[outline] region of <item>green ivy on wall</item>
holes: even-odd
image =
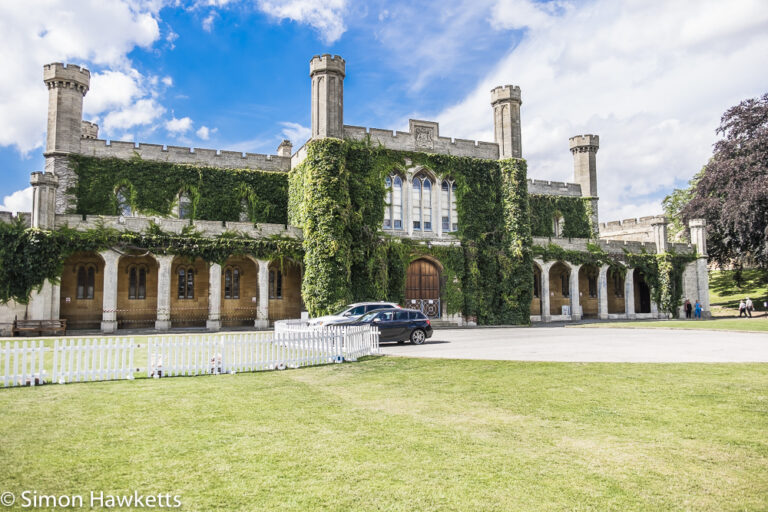
[[[114,215],[118,213],[116,190],[122,187],[128,191],[130,207],[143,214],[167,216],[171,214],[181,192],[187,192],[192,202],[192,219],[208,220],[239,221],[244,202],[250,222],[287,224],[288,184],[288,174],[284,172],[243,169],[223,169],[185,164],[177,164],[145,160],[137,156],[128,160],[113,158],[98,158],[72,154],[71,159],[73,170],[77,176],[77,183],[70,191],[76,199],[76,213],[85,214]]]
[[[144,233],[124,232],[101,227],[83,232],[63,227],[53,231],[28,228],[21,222],[0,223],[0,303],[4,304],[11,300],[24,304],[28,303],[31,292],[41,287],[47,279],[57,283],[66,259],[75,252],[101,251],[111,248],[127,252],[148,251],[154,254],[170,254],[188,257],[194,259],[199,257],[209,262],[223,264],[230,255],[250,255],[258,259],[283,261],[287,259],[299,262],[304,258],[300,240],[277,237],[256,239],[237,233],[226,233],[214,238],[207,238],[192,230],[186,230],[180,234],[162,232],[154,226]]]
[[[564,222],[562,229],[562,236],[566,238],[591,238],[593,234],[591,223],[591,200],[587,198],[563,196],[535,195],[531,194],[529,199],[531,214],[531,229],[533,236],[544,237],[555,237],[553,221],[556,215],[562,216]]]

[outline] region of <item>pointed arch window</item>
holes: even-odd
[[[186,192],[179,193],[178,204],[179,219],[188,219],[192,218],[192,202],[188,193]]]
[[[224,287],[225,285],[224,295],[225,299],[240,299],[240,285],[241,273],[239,267],[226,267],[224,275]]]
[[[560,213],[555,213],[553,220],[553,233],[555,237],[562,237],[563,233],[564,223],[564,219]]]
[[[432,216],[431,203],[433,183],[427,176],[418,176],[413,178],[413,205],[412,210],[414,231],[432,231]]]
[[[441,216],[442,232],[454,232],[458,230],[457,210],[456,201],[456,192],[457,188],[456,183],[450,180],[443,180],[441,186]]]
[[[135,265],[137,266],[132,266],[128,269],[129,275],[129,300],[142,300],[146,299],[146,291],[147,269],[145,265]]]
[[[130,195],[128,189],[125,187],[119,187],[116,191],[116,199],[117,203],[118,215],[125,217],[129,217],[133,215],[133,212],[129,200]]]
[[[93,265],[81,265],[76,269],[77,279],[77,286],[76,295],[77,299],[86,300],[94,299],[95,285],[95,276],[96,270]]]
[[[383,229],[403,230],[403,196],[402,192],[403,188],[403,183],[402,178],[398,175],[394,174],[385,178],[386,193],[385,204],[385,212],[383,225]]]
[[[178,280],[178,299],[194,299],[194,283],[195,273],[194,268],[188,267],[179,267],[177,272]]]

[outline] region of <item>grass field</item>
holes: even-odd
[[[763,302],[768,301],[768,275],[762,270],[742,270],[742,283],[737,284],[734,278],[736,272],[728,270],[714,271],[709,272],[710,282],[710,303],[715,314],[726,315],[738,314],[738,305],[740,300],[750,297],[759,311],[764,312]]]
[[[181,495],[184,510],[645,510],[764,510],[768,508],[768,374],[760,364],[567,364],[373,358],[358,363],[265,373],[65,385],[0,390],[0,490],[85,494],[92,490],[116,493],[169,493]]]
[[[693,329],[733,331],[754,332],[768,332],[768,318],[763,317],[761,312],[760,317],[748,318],[715,318],[708,320],[677,320],[610,322],[593,323],[577,325],[567,326],[569,328],[632,328],[636,329],[653,328],[678,329]]]

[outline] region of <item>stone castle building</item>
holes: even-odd
[[[114,247],[100,252],[78,252],[68,257],[58,284],[46,282],[39,292],[33,292],[29,305],[10,303],[0,307],[0,326],[7,332],[14,319],[67,319],[69,329],[99,329],[106,332],[132,328],[168,329],[193,325],[214,330],[242,324],[264,329],[277,319],[298,318],[304,309],[301,291],[303,261],[270,261],[246,254],[232,255],[222,264]],[[90,71],[76,66],[54,63],[43,66],[43,80],[49,92],[45,171],[31,173],[34,196],[32,213],[18,215],[31,227],[54,231],[66,226],[81,231],[104,226],[125,232],[143,232],[155,225],[166,232],[181,233],[190,226],[211,238],[234,231],[259,240],[277,236],[302,240],[302,229],[290,225],[249,221],[246,205],[238,220],[192,218],[190,196],[181,189],[171,215],[150,215],[130,205],[130,192],[121,186],[112,190],[115,215],[83,210],[73,192],[79,178],[73,167],[73,156],[193,165],[224,169],[245,169],[288,174],[307,157],[306,144],[294,151],[290,141],[282,141],[274,155],[266,155],[98,139],[98,125],[82,120],[83,100],[90,87]],[[343,104],[345,60],[328,54],[311,58],[311,139],[334,138],[367,140],[393,150],[424,152],[491,160],[523,157],[521,138],[521,88],[509,85],[493,88],[490,99],[495,140],[489,143],[442,136],[437,122],[410,119],[408,132],[344,125]],[[549,236],[534,233],[534,245],[554,245],[568,250],[587,251],[591,242],[609,254],[674,252],[699,256],[685,267],[683,297],[702,301],[705,312],[709,312],[705,226],[700,220],[691,222],[692,244],[670,244],[666,237],[666,220],[660,216],[633,222],[598,224],[597,134],[571,136],[567,144],[574,158],[573,183],[527,180],[529,195],[586,199],[593,232],[582,237],[562,237],[564,220],[558,212],[552,217]],[[661,317],[642,274],[629,267],[623,275],[603,266],[578,265],[567,261],[535,259],[533,299],[530,308],[531,321],[575,321],[587,316],[604,319]],[[457,213],[454,182],[439,170],[413,165],[386,178],[387,196],[382,233],[431,245],[454,245],[462,220]],[[418,257],[408,267],[405,305],[422,309],[432,317],[460,324],[467,321],[460,313],[449,315],[443,289],[443,264],[433,257]],[[0,222],[12,222],[12,214],[0,211]]]

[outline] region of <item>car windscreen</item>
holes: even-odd
[[[358,321],[363,322],[371,322],[373,319],[379,313],[375,311],[368,313],[361,317]]]

